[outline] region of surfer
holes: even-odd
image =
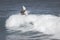
[[[28,11],[27,11],[25,6],[22,6],[21,15],[28,15]]]
[[[24,6],[22,6],[21,15],[28,15],[29,11],[25,9],[27,8]],[[32,25],[33,25],[33,22],[28,23]]]

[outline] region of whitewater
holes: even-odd
[[[25,16],[26,15],[16,14],[15,15],[11,15],[6,21],[5,26],[7,30],[7,31],[11,32],[10,31],[12,32],[17,31],[26,32],[31,31],[35,31],[42,32],[46,34],[53,34],[54,36],[54,38],[60,38],[60,17],[59,17],[52,15],[34,15],[36,14],[32,15],[32,14]]]

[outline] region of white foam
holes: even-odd
[[[43,32],[49,34],[55,34],[57,38],[58,36],[60,39],[60,17],[59,17],[52,15],[38,15],[40,16],[36,15],[29,15],[25,16],[23,15],[17,14],[15,15],[11,15],[6,21],[6,25],[5,23],[6,29],[11,30],[17,31],[21,30],[23,32],[32,31],[36,31]]]

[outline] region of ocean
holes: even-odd
[[[20,13],[21,9],[23,5],[26,6],[27,10],[31,11],[30,12],[30,14],[37,15],[53,15],[59,17],[60,17],[60,0],[0,0],[0,40],[60,40],[60,39],[54,38],[52,38],[52,35],[46,34],[44,34],[43,32],[31,31],[23,32],[17,31],[13,32],[9,32],[5,31],[7,30],[5,26],[5,23],[8,18],[12,15],[14,15]]]

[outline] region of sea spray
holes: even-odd
[[[37,19],[35,15],[31,15],[27,16],[18,14],[17,15],[13,15],[9,17],[6,21],[6,25],[5,23],[6,29],[11,30],[17,31],[18,30],[25,31],[29,31],[32,27],[34,25],[32,25],[35,21]]]
[[[42,32],[48,34],[54,34],[55,36],[54,37],[60,38],[60,30],[59,32],[60,28],[60,17],[59,17],[52,15],[31,15],[33,14],[29,15],[25,16],[26,15],[15,14],[17,15],[11,15],[6,21],[6,22],[5,26],[7,30],[14,31],[19,31],[24,32],[31,31],[35,31]]]

